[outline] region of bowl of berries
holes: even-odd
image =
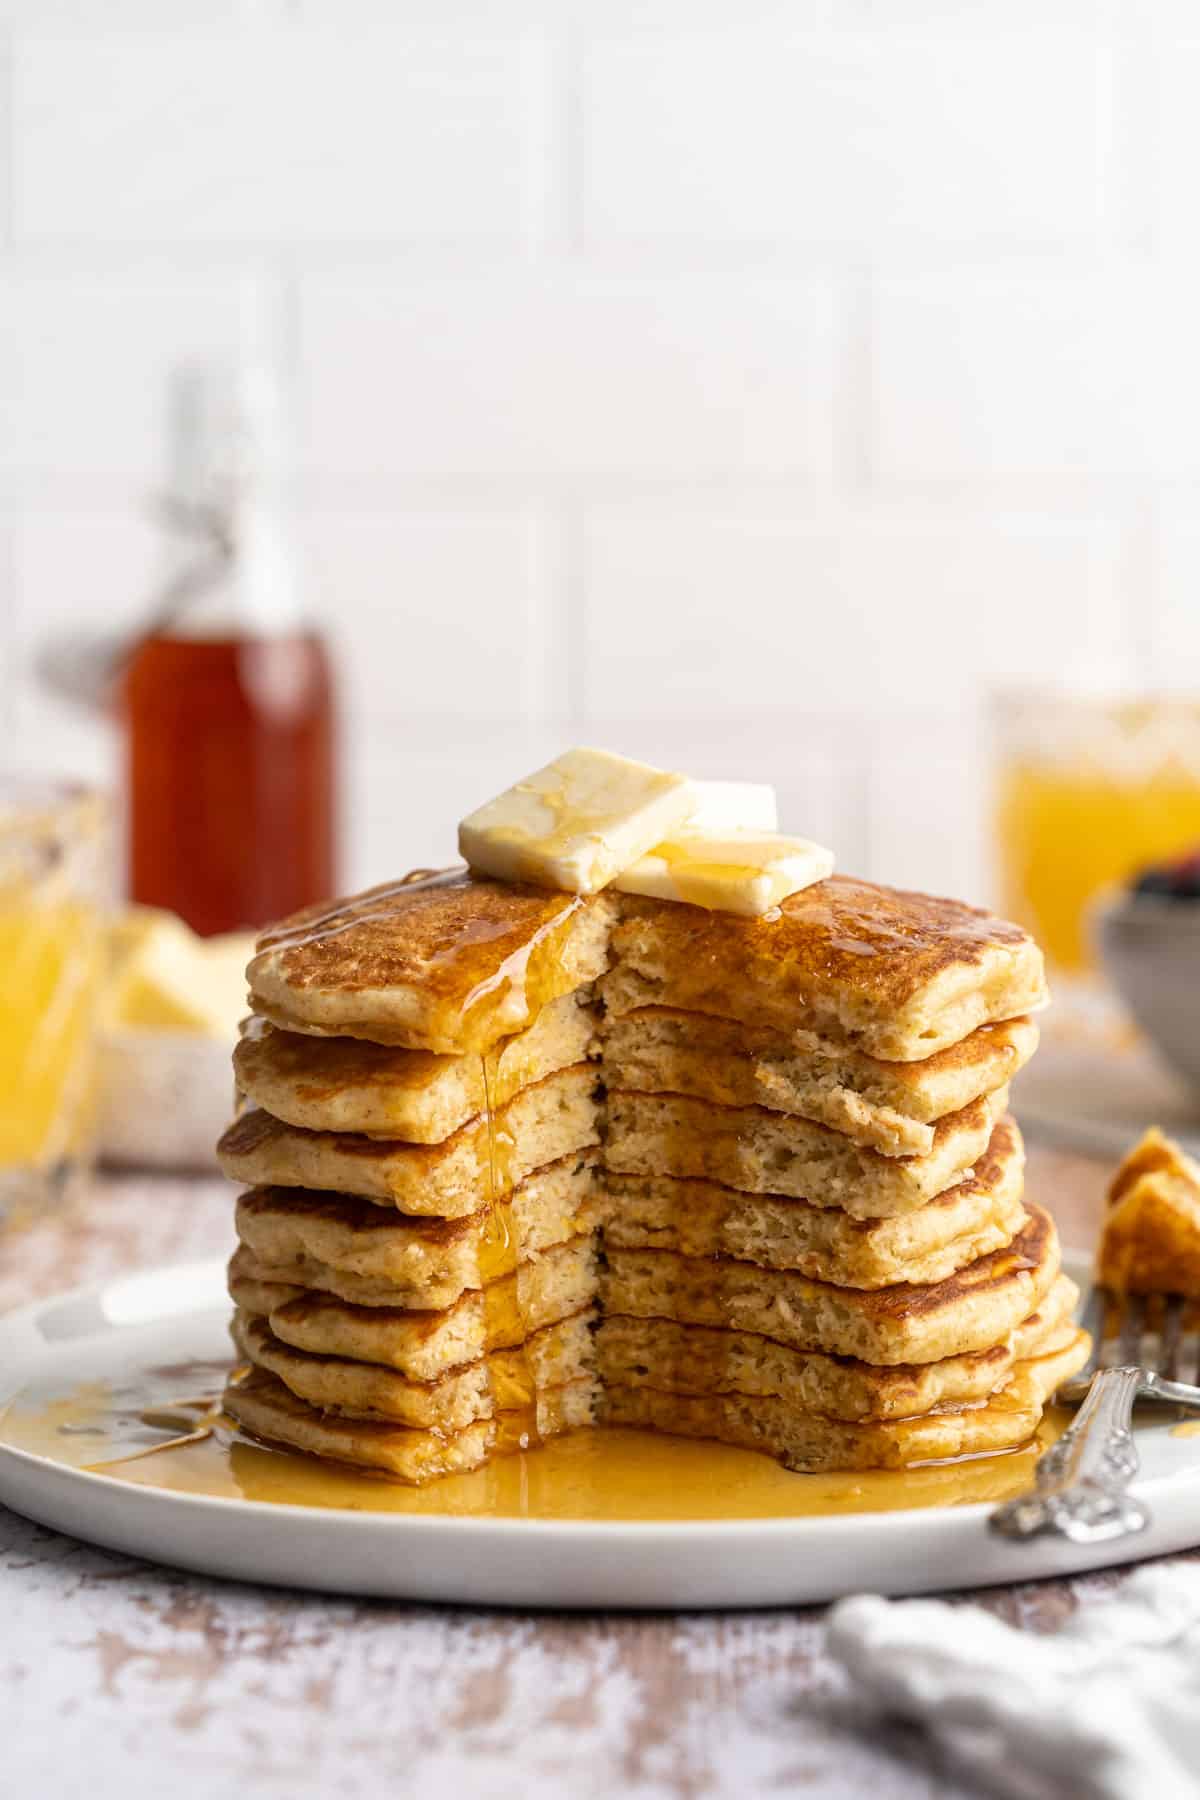
[[[1134,1021],[1170,1066],[1200,1092],[1200,851],[1199,847],[1181,858],[1142,869],[1126,887],[1108,892],[1095,913],[1095,936],[1103,966]]]

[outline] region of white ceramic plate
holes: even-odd
[[[401,1516],[178,1494],[73,1468],[45,1456],[0,1445],[0,1501],[41,1523],[118,1551],[213,1575],[322,1590],[433,1601],[542,1607],[749,1607],[821,1601],[862,1589],[901,1594],[1060,1575],[1200,1543],[1200,1437],[1175,1437],[1167,1420],[1137,1430],[1143,1473],[1139,1490],[1152,1509],[1153,1524],[1139,1539],[1084,1548],[1042,1539],[1017,1547],[988,1534],[984,1504],[770,1520],[649,1523]],[[22,1391],[67,1392],[84,1382],[121,1383],[156,1365],[229,1359],[223,1266],[206,1262],[147,1272],[45,1301],[0,1319],[0,1412]]]

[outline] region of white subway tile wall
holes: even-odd
[[[589,520],[585,535],[584,657],[586,707],[614,715],[700,719],[740,711],[747,720],[766,715],[777,730],[800,711],[871,720],[910,713],[970,714],[990,680],[1035,679],[1063,666],[1077,648],[1077,621],[1086,617],[1092,645],[1118,658],[1125,647],[1123,611],[1115,589],[1119,535],[1103,523],[989,515],[929,519],[926,508],[864,507],[815,523],[795,521],[778,508],[731,517],[718,499],[706,505],[646,514],[597,515]]]
[[[106,257],[101,265],[88,263],[76,247],[56,256],[51,266],[14,236],[9,245],[0,282],[0,360],[5,398],[0,433],[0,474],[18,503],[43,502],[51,493],[93,497],[113,489],[143,508],[160,492],[166,473],[166,385],[171,365],[190,356],[231,352],[239,342],[246,282],[233,267],[182,269],[166,256],[155,266]]]
[[[564,478],[618,480],[789,476],[801,482],[830,477],[832,456],[830,397],[834,304],[827,282],[726,273],[614,274],[567,266],[536,267],[427,277],[413,269],[377,268],[332,277],[300,275],[300,353],[308,384],[307,470],[313,478],[442,477],[506,484]]]
[[[172,31],[133,37],[112,29],[103,38],[30,36],[19,41],[13,63],[13,233],[25,244],[145,244],[204,247],[466,242],[507,247],[539,234],[552,88],[546,66],[547,45],[519,32],[504,40],[387,35],[373,45],[358,33],[287,26],[270,29]]]
[[[670,248],[688,240],[909,258],[954,243],[978,255],[1015,248],[1095,244],[1108,211],[1108,106],[1094,57],[1079,65],[1077,41],[1040,32],[1035,57],[1024,33],[997,41],[855,33],[839,37],[761,31],[748,11],[736,29],[644,40],[598,37],[589,44],[581,72],[584,241],[600,250],[619,242]],[[1012,155],[1015,126],[1023,139],[1019,158]]]
[[[597,742],[708,774],[775,779],[787,826],[833,842],[843,863],[889,879],[987,897],[987,692],[996,683],[1097,672],[1200,689],[1200,222],[1192,192],[1200,141],[1200,24],[1189,7],[1146,0],[750,0],[735,10],[714,0],[412,0],[402,11],[379,0],[111,0],[0,0],[0,720],[19,759],[105,777],[117,755],[111,729],[46,696],[34,673],[49,641],[135,621],[161,576],[152,502],[165,477],[165,382],[173,362],[234,347],[252,310],[271,325],[293,385],[303,567],[338,650],[347,736],[347,881],[450,856],[456,816],[569,741]]]

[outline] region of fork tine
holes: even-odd
[[[1074,1379],[1080,1383],[1087,1383],[1100,1365],[1104,1349],[1106,1320],[1111,1302],[1109,1291],[1103,1286],[1098,1284],[1092,1286],[1087,1295],[1080,1318],[1081,1327],[1089,1333],[1091,1345],[1087,1362]]]
[[[1087,1360],[1077,1375],[1073,1375],[1060,1391],[1062,1397],[1073,1407],[1083,1398],[1105,1354],[1105,1323],[1112,1298],[1107,1288],[1095,1283],[1088,1290],[1079,1318],[1079,1325],[1090,1337]]]
[[[1117,1363],[1122,1366],[1132,1366],[1141,1363],[1141,1345],[1146,1326],[1147,1302],[1144,1296],[1126,1295],[1117,1351]]]
[[[1180,1348],[1186,1299],[1180,1295],[1168,1295],[1165,1300],[1161,1339],[1161,1350],[1159,1364],[1160,1372],[1168,1379],[1179,1380]]]
[[[1145,1296],[1119,1296],[1098,1283],[1087,1292],[1079,1322],[1091,1337],[1091,1350],[1086,1365],[1058,1389],[1057,1398],[1064,1405],[1077,1405],[1084,1400],[1099,1369],[1134,1365],[1142,1370],[1146,1397],[1200,1410],[1200,1388],[1174,1373],[1179,1364],[1187,1370],[1200,1356],[1200,1329],[1191,1329],[1188,1318],[1189,1301],[1179,1295]],[[1148,1336],[1156,1341],[1158,1354],[1150,1368],[1142,1360],[1143,1342]],[[1106,1336],[1106,1326],[1112,1323],[1116,1336]],[[1162,1392],[1162,1384],[1172,1384],[1171,1391]],[[1157,1380],[1159,1389],[1150,1391]]]

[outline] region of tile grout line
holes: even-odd
[[[5,152],[0,169],[0,213],[3,219],[0,240],[4,255],[15,265],[17,261],[16,207],[18,147],[17,116],[16,34],[11,25],[0,29],[0,114],[4,118],[3,140]]]
[[[563,260],[570,264],[583,259],[585,238],[585,149],[584,46],[580,21],[568,11],[554,37],[554,58],[557,64],[553,78],[557,92],[553,109],[554,133],[557,143],[555,190],[558,202],[558,238]]]

